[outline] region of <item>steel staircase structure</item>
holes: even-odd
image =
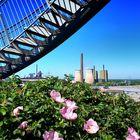
[[[33,0],[28,0],[29,5],[27,4],[27,0],[23,0],[26,2],[15,5],[12,1],[4,0],[0,1],[0,27],[1,25],[0,32],[0,78],[3,79],[19,71],[33,63],[42,57],[50,52],[57,47],[67,39],[79,29],[97,13],[110,1],[108,0],[43,0],[39,1],[35,0],[33,4]],[[6,17],[4,17],[3,12],[6,14],[7,13]],[[8,15],[8,11],[12,11]],[[12,17],[8,17],[11,13]],[[14,5],[10,7],[11,3]],[[26,4],[26,9],[24,8]],[[6,18],[8,19],[6,23]],[[24,12],[28,11],[28,13]],[[7,6],[8,10],[6,9]],[[18,0],[13,0],[16,1]]]

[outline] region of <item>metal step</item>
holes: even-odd
[[[8,53],[9,54],[22,55],[22,53],[17,50],[13,48],[3,48],[5,49],[1,50],[1,52]]]
[[[53,26],[48,25],[41,21],[40,22],[41,26],[43,26],[47,31],[51,33],[51,35],[55,35],[61,32],[60,31],[58,28],[56,28]]]
[[[6,61],[2,58],[0,58],[0,62],[4,62]]]
[[[30,33],[41,37],[45,37],[45,38],[50,36],[52,34],[43,27],[39,25],[37,25],[35,26],[30,27],[28,30],[25,30]]]
[[[77,4],[69,0],[63,1],[65,0],[56,0],[52,5],[57,9],[58,9],[70,15],[74,15],[72,14],[76,13],[76,11],[80,9],[80,6]]]
[[[29,39],[30,38],[24,37],[20,37],[22,38],[18,38],[14,41],[16,42],[20,44],[21,44],[33,47],[37,46],[39,44],[37,44]]]
[[[40,21],[48,24],[57,28],[59,28],[60,27],[58,23],[59,22],[55,20],[53,16],[53,20],[49,19],[48,14],[44,14],[43,16],[39,18]],[[57,22],[57,23],[56,24],[56,22]]]

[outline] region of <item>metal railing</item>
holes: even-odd
[[[79,29],[88,21],[100,10],[110,1],[108,0],[51,0],[2,0],[0,3],[0,78],[5,78],[15,73],[31,64],[50,52],[57,47],[67,39]]]
[[[27,27],[31,25],[46,8],[48,8],[48,4],[47,0],[13,0],[6,0],[2,2],[1,1],[0,8],[0,47],[1,49],[7,46],[10,46],[10,42],[13,40],[23,32]]]

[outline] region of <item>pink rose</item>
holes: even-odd
[[[52,90],[50,94],[51,98],[57,102],[62,103],[64,102],[64,98],[61,98],[61,94],[60,93],[55,91],[56,90]]]
[[[23,110],[23,106],[19,106],[13,110],[13,115],[17,117],[17,116],[21,113],[19,112]]]
[[[74,84],[77,82],[74,80],[72,80],[71,83]]]
[[[48,131],[50,132],[45,131],[45,133],[43,135],[44,140],[63,140],[63,138],[59,138],[59,134],[55,131]]]
[[[77,109],[79,107],[75,105],[77,104],[73,101],[68,99],[69,100],[66,100],[64,101],[67,108],[71,108],[73,110]]]
[[[65,107],[64,106],[61,110],[60,108],[60,112],[63,117],[64,118],[68,120],[75,120],[77,118],[77,114],[73,112],[73,109]]]
[[[99,126],[98,126],[97,122],[90,118],[87,122],[86,120],[86,123],[84,125],[84,130],[86,130],[89,134],[93,134],[97,132],[99,130]]]
[[[24,130],[27,128],[28,124],[28,123],[29,122],[25,121],[21,123],[18,128]]]
[[[138,134],[135,130],[136,129],[130,128],[128,128],[128,137],[127,135],[126,140],[140,140],[140,136]]]
[[[126,138],[126,140],[139,140],[134,137],[134,136],[128,135]]]
[[[108,92],[108,89],[103,87],[99,88],[101,92]]]

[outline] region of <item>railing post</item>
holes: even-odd
[[[46,0],[47,5],[49,9],[51,9],[50,2],[49,0]]]
[[[10,39],[8,33],[6,29],[6,25],[5,24],[4,19],[1,12],[0,13],[0,19],[2,26],[2,27],[4,30],[6,36],[7,42],[8,40],[8,44],[10,47]]]
[[[51,4],[56,0],[46,0],[46,4],[47,3],[49,9],[51,9]]]

